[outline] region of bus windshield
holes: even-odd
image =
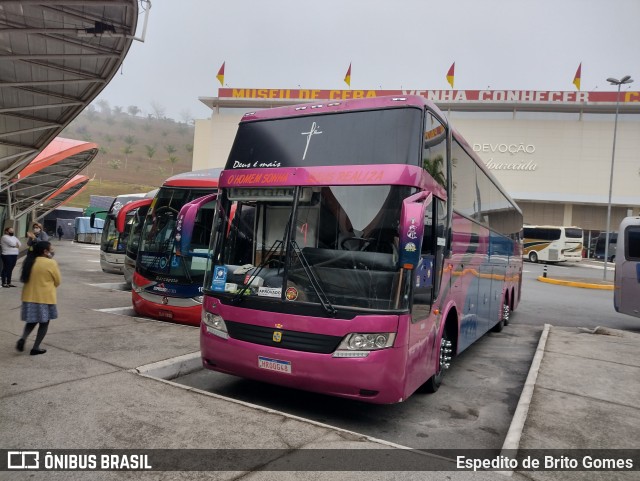
[[[376,185],[372,186],[339,186],[297,187],[278,199],[266,189],[252,189],[248,192],[231,189],[223,203],[237,202],[233,219],[223,219],[220,226],[227,226],[217,238],[214,258],[219,259],[205,283],[206,288],[249,304],[251,298],[283,303],[292,301],[320,304],[328,311],[337,308],[395,311],[407,308],[407,297],[397,294],[404,289],[398,265],[398,224],[403,200],[415,190],[402,186]],[[230,208],[223,207],[220,212],[231,212]]]
[[[126,241],[128,236],[128,232],[119,233],[116,229],[115,220],[110,216],[106,217],[101,238],[101,250],[104,252],[118,254],[124,254],[126,246]]]
[[[179,212],[183,205],[204,195],[211,193],[211,189],[197,189],[162,187],[158,193],[146,216],[141,234],[137,259],[137,268],[142,275],[152,278],[158,275],[169,276],[173,283],[183,284],[202,283],[206,261],[203,257],[182,257],[175,254],[175,243],[176,223]],[[194,253],[206,254],[208,247],[214,209],[213,203],[200,210],[194,228],[192,244]]]
[[[148,206],[136,209],[132,214],[132,217],[127,219],[127,223],[126,230],[129,234],[129,238],[126,247],[126,255],[130,258],[136,260],[140,242],[140,235],[142,230],[144,219],[148,211]]]

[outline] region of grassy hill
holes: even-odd
[[[194,128],[191,122],[181,123],[168,118],[142,117],[130,113],[126,113],[117,108],[112,110],[103,108],[100,113],[90,106],[59,135],[62,137],[93,142],[99,145],[100,151],[93,161],[82,173],[92,179],[82,193],[65,205],[72,207],[88,207],[90,195],[115,195],[138,192],[145,192],[156,188],[169,176],[191,170],[194,132]]]

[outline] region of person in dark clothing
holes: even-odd
[[[61,238],[62,239],[64,232],[61,226],[59,225],[57,228],[57,234],[60,242]]]
[[[2,262],[2,288],[15,287],[12,283],[12,272],[16,264],[21,244],[18,238],[14,235],[14,231],[13,227],[6,227],[0,242],[0,246]]]

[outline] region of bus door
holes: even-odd
[[[616,311],[636,317],[640,317],[640,218],[631,218],[633,219],[623,221],[618,237],[619,241],[619,252],[615,259],[615,277],[614,306]]]
[[[422,221],[419,229],[413,226],[413,217],[402,220],[401,227],[400,266],[416,265],[410,273],[411,277],[410,306],[411,321],[409,339],[409,369],[407,382],[410,390],[415,389],[423,383],[427,376],[427,371],[432,367],[430,362],[424,362],[424,358],[432,360],[432,354],[438,335],[439,324],[434,323],[435,316],[430,316],[437,301],[442,281],[442,270],[445,252],[447,227],[447,211],[445,202],[429,195],[421,206],[420,215],[416,214],[415,218]],[[408,253],[412,253],[415,245],[414,259],[409,259]],[[413,232],[420,236],[414,239]],[[410,197],[403,207],[403,218],[406,204]]]

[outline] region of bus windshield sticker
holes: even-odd
[[[296,288],[292,287],[288,287],[286,291],[285,290],[285,295],[286,299],[290,301],[294,301],[296,300],[298,296],[298,292]]]
[[[214,274],[211,286],[212,291],[219,291],[224,292],[226,283],[227,275],[227,266],[215,266]]]
[[[258,296],[270,297],[279,298],[281,297],[282,288],[266,287],[259,287],[258,290]]]

